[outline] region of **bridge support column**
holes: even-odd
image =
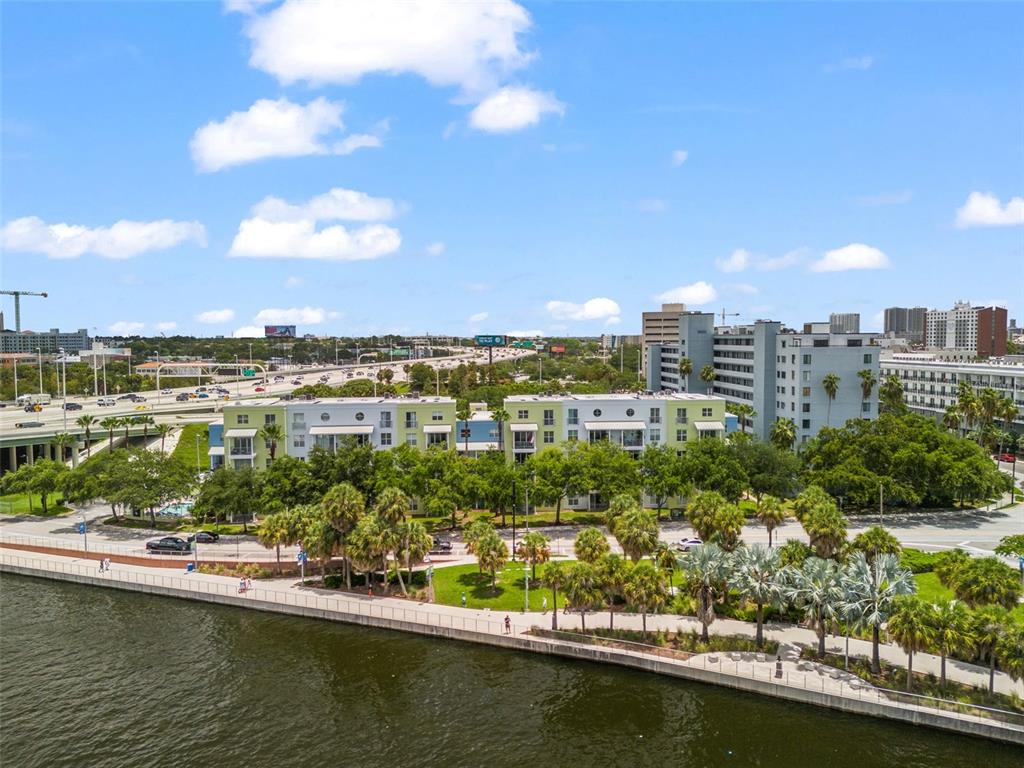
[[[16,446],[9,446],[7,450],[8,450],[8,457],[9,471],[16,471],[18,467],[17,466],[17,450]]]
[[[74,442],[71,447],[71,453],[72,467],[75,468],[78,466],[80,457],[79,446],[78,442]]]
[[[27,446],[27,462],[29,465],[33,465],[35,460],[34,452],[35,450],[35,446],[31,444]]]

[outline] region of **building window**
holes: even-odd
[[[594,409],[593,412],[593,416],[595,417],[599,417],[603,414],[602,413],[601,409]]]
[[[687,429],[676,429],[676,442],[685,442],[687,439]]]
[[[517,419],[525,419],[529,418],[529,411],[526,409],[517,409]]]
[[[380,417],[380,427],[386,429],[392,428],[392,418],[390,412],[381,412]]]
[[[570,441],[578,441],[578,430],[574,429],[569,429],[567,432],[567,439]]]
[[[554,431],[550,430],[551,431],[543,431],[543,442],[547,444],[552,444],[555,442]]]
[[[649,443],[656,444],[660,442],[660,429],[650,429],[649,432]]]
[[[579,421],[578,412],[578,408],[568,408],[567,411],[567,424],[572,425],[578,425]]]
[[[805,397],[809,397],[811,394],[811,388],[809,387],[803,387],[802,390],[802,396]]]
[[[300,412],[293,413],[293,424],[296,426],[304,426],[305,422],[304,413]]]
[[[805,365],[810,365],[811,363],[811,355],[809,354],[803,354],[802,357],[802,363]]]
[[[405,428],[410,429],[415,429],[417,426],[417,416],[416,412],[405,412]],[[415,445],[415,441],[411,444]]]
[[[405,444],[411,447],[417,447],[417,436],[414,434],[410,434],[406,436]]]
[[[866,364],[871,364],[872,360],[872,357],[870,353],[868,353],[863,355],[863,363]]]
[[[810,429],[810,420],[808,419],[803,419],[802,422],[802,428],[805,429]]]
[[[554,410],[549,409],[545,409],[543,413],[543,422],[544,426],[554,426]]]
[[[443,421],[443,411],[433,411],[431,417],[432,421]]]
[[[439,446],[447,449],[448,441],[448,436],[444,434],[427,434],[427,447]]]
[[[711,417],[713,413],[713,409],[709,407],[703,407],[702,410],[702,417],[706,418]]]
[[[686,408],[681,408],[676,411],[676,424],[684,424],[688,423],[687,410]]]
[[[805,382],[809,382],[810,380],[810,371],[804,371],[802,377],[803,381]]]
[[[380,445],[383,447],[392,446],[392,434],[389,432],[381,432],[380,437]]]
[[[293,437],[293,448],[305,448],[305,434],[295,434]]]
[[[650,423],[655,424],[661,423],[660,412],[660,408],[650,408],[650,417],[649,419]]]
[[[366,415],[362,412],[357,412],[355,415],[355,419],[358,421],[363,421]]]
[[[802,412],[805,413],[809,413],[810,411],[810,403],[802,403]]]
[[[276,414],[264,414],[264,424],[276,424]]]
[[[237,424],[241,425],[245,425],[249,424],[249,416],[246,414],[239,414],[237,417]]]
[[[862,413],[866,413],[870,412],[870,402],[868,401],[863,401],[862,404]]]
[[[331,415],[327,412],[321,412],[320,417],[321,421],[325,422],[329,421]]]

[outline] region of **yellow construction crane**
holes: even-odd
[[[22,295],[31,296],[39,296],[45,298],[49,295],[45,292],[18,291],[16,290],[0,290],[0,295],[10,295],[14,297],[15,317],[15,328],[16,332],[21,332],[20,306],[20,298]]]

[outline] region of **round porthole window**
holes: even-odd
[[[329,413],[325,412],[324,412],[320,414],[320,416],[321,421],[325,421],[323,422],[329,421],[330,417]]]
[[[634,409],[630,408],[626,410],[626,414],[629,418],[630,417],[634,416],[635,412]]]
[[[602,413],[601,409],[594,409],[593,412],[593,416],[595,417],[599,417],[603,414]]]
[[[362,412],[357,412],[355,415],[355,419],[358,421],[362,421],[364,418],[364,413]]]

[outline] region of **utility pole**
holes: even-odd
[[[883,516],[883,486],[881,482],[879,484],[879,525],[884,527]]]
[[[37,346],[37,358],[39,377],[39,393],[42,394],[43,392],[43,378],[42,369],[41,352],[41,348]]]
[[[17,365],[18,362],[16,354],[13,358],[14,384],[14,395],[15,401],[17,401],[18,395],[18,388]]]

